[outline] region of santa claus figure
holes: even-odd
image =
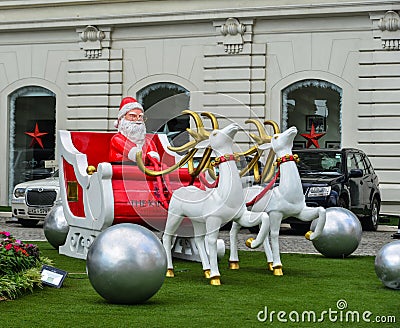
[[[126,97],[121,100],[118,117],[114,124],[118,131],[111,139],[110,152],[110,162],[124,162],[131,161],[136,162],[136,153],[141,150],[143,154],[143,162],[147,165],[161,162],[160,161],[160,157],[154,143],[146,134],[145,118],[141,104],[134,98],[130,97]]]

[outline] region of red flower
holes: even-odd
[[[30,256],[29,255],[26,251],[27,250],[25,250],[21,248],[20,247],[20,252],[26,256]]]

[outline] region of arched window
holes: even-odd
[[[190,124],[188,115],[181,115],[182,110],[189,109],[190,94],[188,90],[174,83],[161,82],[146,86],[137,93],[137,99],[143,106],[148,119],[146,123],[147,131],[150,133],[166,133],[172,145],[177,146],[184,144],[190,139],[186,131]]]
[[[313,124],[316,133],[325,133],[318,141],[321,148],[339,148],[341,144],[341,109],[342,89],[335,85],[329,82],[320,80],[303,80],[295,83],[283,90],[282,95],[282,131],[291,126],[296,126],[299,132],[295,139],[294,148],[304,148],[306,145],[306,139],[300,135],[304,133],[310,134]]]
[[[18,89],[9,96],[9,166],[10,170],[9,179],[9,197],[11,197],[13,188],[18,183],[30,180],[48,177],[51,173],[51,169],[45,168],[45,160],[55,160],[55,94],[45,88],[34,86],[29,86]]]

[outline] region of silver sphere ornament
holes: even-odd
[[[315,249],[325,256],[331,258],[343,258],[348,256],[354,252],[358,248],[362,235],[362,227],[360,222],[356,215],[347,209],[339,207],[326,208],[326,222],[321,235],[318,239],[311,240],[315,248]],[[311,231],[315,229],[318,219],[312,222],[311,227]]]
[[[380,249],[375,258],[375,271],[378,277],[387,288],[395,289],[400,290],[400,239],[389,243],[385,245]]]
[[[166,275],[167,265],[166,253],[162,244],[155,234],[145,227],[129,223],[124,223],[115,225],[107,229],[98,235],[91,246],[88,252],[86,262],[87,273],[91,284],[98,294],[111,303],[120,304],[135,304],[144,302],[153,296],[161,287],[164,281]]]
[[[58,204],[53,207],[48,213],[45,218],[43,227],[45,236],[47,240],[54,248],[58,249],[58,247],[64,244],[66,240],[69,230],[69,226],[67,221],[64,215],[62,204]]]

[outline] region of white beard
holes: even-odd
[[[143,146],[145,139],[146,131],[146,127],[144,122],[140,121],[129,121],[124,118],[122,118],[119,124],[118,129],[119,132],[133,142],[139,147],[141,148]]]

